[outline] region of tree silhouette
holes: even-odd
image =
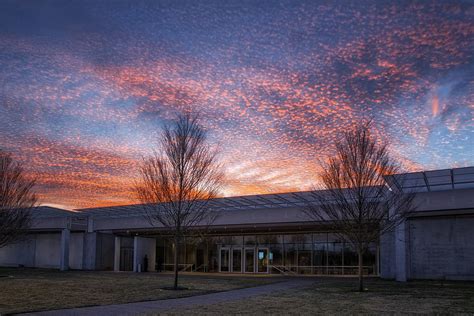
[[[159,148],[153,157],[145,159],[140,169],[141,180],[136,187],[136,191],[146,210],[146,216],[152,225],[166,227],[172,236],[174,245],[174,289],[178,289],[178,273],[179,261],[178,257],[181,239],[186,234],[206,227],[215,220],[215,213],[210,210],[208,201],[216,196],[222,184],[223,175],[221,171],[221,166],[217,161],[217,152],[211,148],[207,141],[207,133],[200,124],[196,115],[187,114],[178,116],[171,126],[165,126],[161,135]]]
[[[10,154],[0,149],[0,248],[18,240],[26,233],[31,223],[31,208],[35,206],[37,199],[32,189],[35,184],[35,180],[32,180],[25,177],[24,171],[20,163],[15,162]]]
[[[370,133],[371,122],[360,124],[353,129],[345,132],[340,140],[336,142],[336,154],[326,162],[321,163],[320,182],[320,190],[313,191],[311,194],[316,203],[310,203],[306,201],[306,213],[315,220],[329,223],[336,234],[351,244],[358,253],[358,273],[359,279],[358,290],[363,292],[363,255],[371,243],[378,242],[381,235],[393,229],[414,211],[414,194],[389,190],[383,177],[401,172],[401,167],[389,154],[387,143],[380,141]]]

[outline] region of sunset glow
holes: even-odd
[[[161,126],[181,111],[199,111],[212,143],[220,147],[226,168],[227,184],[222,193],[227,196],[310,189],[316,180],[317,160],[332,154],[334,141],[346,130],[362,119],[373,118],[376,135],[391,142],[391,152],[409,170],[436,169],[474,165],[474,5],[464,1],[422,3],[360,2],[276,1],[75,1],[6,1],[0,3],[0,147],[13,153],[38,180],[37,190],[42,202],[73,208],[135,203],[132,188],[141,158],[152,152]]]

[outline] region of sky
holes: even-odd
[[[29,176],[38,177],[36,189],[42,203],[69,208],[80,208],[134,203],[133,184],[137,178],[140,161],[155,149],[161,127],[183,111],[198,111],[209,134],[210,143],[220,148],[226,174],[226,184],[221,193],[225,196],[309,190],[317,179],[317,161],[334,154],[334,143],[342,133],[364,119],[373,119],[374,135],[390,143],[391,154],[409,171],[474,166],[474,1],[265,1],[204,1],[122,1],[87,1],[1,0],[0,5],[0,148],[10,152],[23,164]]]

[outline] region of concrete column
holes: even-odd
[[[406,236],[407,228],[407,222],[405,221],[398,225],[395,229],[395,280],[402,282],[406,282],[408,277],[407,272],[407,240]]]
[[[87,216],[87,231],[88,233],[92,233],[94,231],[93,226],[93,219],[90,215],[88,218]]]
[[[118,272],[119,270],[120,272],[120,255],[121,241],[121,237],[117,236],[115,236],[114,256],[114,271]]]
[[[61,271],[65,271],[69,269],[69,248],[70,234],[70,230],[68,229],[63,229],[61,233],[61,237],[60,262],[60,269]]]
[[[140,237],[135,236],[134,239],[133,257],[133,272],[138,272],[138,260],[139,254],[136,252],[138,252],[137,247],[138,249],[138,238]]]
[[[97,233],[84,233],[83,259],[83,269],[86,270],[94,270],[96,269],[97,247]]]

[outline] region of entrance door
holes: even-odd
[[[242,249],[240,248],[233,248],[232,251],[232,272],[235,272],[242,273]]]
[[[251,273],[255,272],[255,248],[245,248],[244,266],[245,270],[243,270],[247,273]]]
[[[219,264],[219,271],[222,272],[230,272],[230,249],[228,248],[222,248],[220,249]]]
[[[257,257],[257,262],[258,272],[261,273],[268,273],[268,271],[269,263],[268,265],[269,259],[269,253],[268,248],[258,248]]]

